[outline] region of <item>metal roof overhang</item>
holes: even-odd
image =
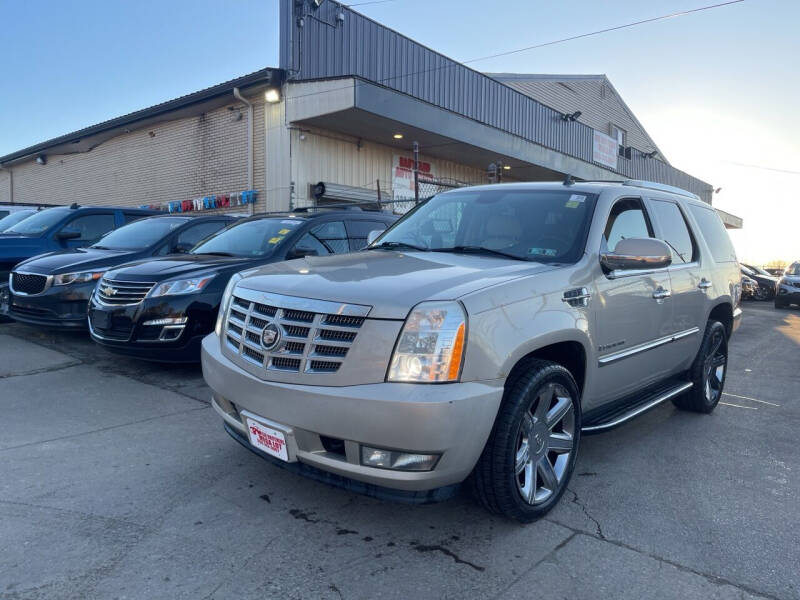
[[[400,152],[411,153],[414,141],[419,142],[421,155],[448,160],[485,170],[490,163],[500,160],[511,167],[508,177],[519,180],[558,180],[569,174],[581,179],[625,179],[619,174],[553,150],[394,90],[356,78],[349,77],[294,83],[286,85],[287,118],[292,124],[311,126],[396,148]],[[403,140],[393,140],[394,133],[403,133]]]
[[[281,86],[284,74],[281,70],[268,68],[166,102],[125,115],[49,140],[4,156],[0,157],[0,166],[7,166],[30,159],[38,154],[52,154],[57,155],[87,152],[108,140],[121,134],[151,126],[161,122],[170,121],[196,116],[236,101],[232,95],[233,88],[238,87],[247,95],[252,95],[271,87]]]

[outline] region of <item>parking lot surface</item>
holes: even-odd
[[[150,364],[112,356],[81,335],[45,333],[16,324],[0,325],[0,599],[69,598],[535,598],[800,598],[800,492],[798,434],[800,427],[800,311],[775,311],[771,305],[748,303],[742,327],[732,341],[726,395],[713,416],[680,413],[669,403],[612,432],[583,439],[574,478],[560,505],[543,520],[525,527],[487,514],[465,493],[441,505],[411,506],[381,502],[298,477],[266,463],[229,438],[212,408],[199,367]]]

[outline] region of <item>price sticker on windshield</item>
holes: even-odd
[[[577,194],[572,194],[569,199],[565,205],[565,207],[572,208],[576,208],[586,200],[586,196]]]
[[[280,230],[279,230],[278,234],[283,235],[285,235],[290,232],[290,230],[285,228]]]
[[[277,236],[269,239],[268,243],[271,244],[276,244],[280,242],[283,238],[282,236]]]

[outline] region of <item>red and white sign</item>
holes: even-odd
[[[271,455],[288,462],[289,458],[284,433],[269,427],[248,417],[246,419],[249,437],[251,444],[257,448]]]
[[[394,155],[392,169],[392,189],[394,199],[414,198],[414,158],[408,156]],[[436,178],[434,166],[432,163],[420,160],[418,163],[419,180]]]
[[[610,168],[616,170],[617,168],[618,151],[619,145],[616,139],[599,131],[594,130],[593,134],[593,161]]]

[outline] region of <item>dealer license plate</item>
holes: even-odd
[[[286,440],[284,433],[248,417],[246,419],[249,437],[251,444],[261,450],[284,461],[289,461]]]

